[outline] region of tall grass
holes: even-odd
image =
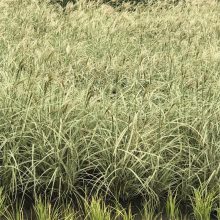
[[[220,68],[219,64],[220,52],[219,5],[213,1],[190,2],[175,7],[156,4],[150,7],[137,6],[132,12],[125,10],[120,12],[106,5],[100,7],[93,3],[78,2],[72,9],[64,12],[60,6],[37,0],[5,0],[0,3],[0,167],[0,186],[12,195],[31,195],[46,194],[52,197],[66,198],[81,195],[86,187],[91,194],[114,197],[125,203],[137,199],[149,199],[158,206],[170,189],[176,192],[178,201],[186,201],[201,184],[206,184],[208,189],[218,187],[219,177],[220,144],[219,120],[220,116],[219,93],[220,81],[219,74]]]

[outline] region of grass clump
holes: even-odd
[[[86,214],[85,219],[92,220],[110,220],[111,218],[111,214],[109,208],[107,207],[106,206],[103,200],[99,199],[95,199],[94,196],[89,204],[87,203],[89,202],[85,201],[86,204],[85,211]]]
[[[176,199],[176,195],[173,196],[171,191],[169,191],[169,192],[166,204],[166,211],[167,215],[170,220],[174,220],[178,219],[180,215],[178,205]]]
[[[142,218],[140,219],[145,220],[150,220],[159,219],[160,214],[157,214],[156,216],[155,209],[149,206],[149,204],[145,204],[144,207],[142,215]]]
[[[202,184],[208,184],[210,188],[218,188],[219,176],[220,144],[219,119],[220,115],[219,96],[220,79],[219,75],[220,67],[219,63],[220,55],[219,4],[214,1],[190,1],[174,7],[155,4],[150,7],[136,6],[133,11],[119,11],[105,5],[99,6],[93,3],[78,2],[75,9],[63,12],[61,7],[48,4],[44,1],[29,1],[6,0],[0,3],[0,90],[0,187],[15,197],[21,194],[25,196],[45,195],[61,199],[82,196],[86,187],[92,195],[115,198],[125,204],[137,199],[141,202],[150,198],[154,204],[160,205],[171,188],[175,192],[178,202],[184,201],[193,194],[193,189]],[[175,213],[176,199],[170,197],[167,210],[173,219]],[[199,203],[206,204],[196,193],[194,205],[196,216],[201,214]],[[103,217],[102,209],[107,212],[105,207],[93,201],[93,208]],[[40,215],[49,210],[40,203],[37,210]]]
[[[38,220],[47,220],[58,219],[57,213],[55,212],[54,211],[50,203],[44,201],[43,202],[41,198],[39,199],[38,199],[35,205],[35,209],[36,217]]]
[[[196,190],[195,189],[194,194],[193,211],[195,219],[198,220],[209,220],[211,216],[211,212],[213,211],[213,207],[215,199],[215,194],[213,193],[209,193],[206,191],[199,189],[200,190]]]

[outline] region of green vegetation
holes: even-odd
[[[97,200],[93,198],[90,204],[89,205],[86,200],[86,210],[87,215],[86,215],[85,219],[92,220],[111,220],[111,214],[110,212],[103,201],[99,199]]]
[[[214,1],[188,1],[175,5],[162,2],[148,6],[132,6],[127,3],[120,6],[120,10],[107,5],[81,1],[74,5],[69,3],[64,11],[59,5],[37,0],[6,0],[0,2],[0,184],[5,189],[0,192],[0,214],[11,213],[12,219],[22,219],[24,214],[7,202],[16,201],[20,198],[31,200],[35,217],[42,220],[59,218],[72,219],[78,219],[81,214],[89,219],[113,219],[113,215],[119,218],[130,219],[134,218],[136,204],[145,215],[144,219],[155,219],[155,215],[165,212],[170,219],[176,219],[182,210],[182,206],[187,205],[193,213],[194,218],[206,220],[216,211],[219,216],[220,146],[220,13],[220,5]],[[75,205],[59,208],[62,201],[65,205],[71,202]],[[46,196],[46,200],[36,199]],[[59,205],[54,206],[54,199]],[[79,207],[83,207],[79,215]],[[88,199],[84,202],[85,194]]]
[[[59,218],[58,213],[59,209],[57,208],[53,208],[51,204],[52,203],[49,203],[45,198],[43,202],[42,199],[43,198],[40,198],[36,201],[35,206],[35,210],[36,216],[38,220],[58,220]]]
[[[3,190],[4,189],[0,188],[0,217],[2,217],[4,213],[5,205],[5,196],[3,192]]]
[[[166,205],[166,212],[168,216],[169,219],[171,220],[175,220],[179,218],[179,216],[180,216],[178,207],[176,203],[176,194],[174,197],[170,191],[169,192]]]
[[[200,190],[195,190],[194,195],[193,211],[196,220],[210,219],[211,212],[213,207],[215,197],[213,192],[208,194],[206,193],[208,192]]]

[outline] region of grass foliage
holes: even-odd
[[[5,0],[0,3],[0,173],[0,185],[5,191],[14,196],[19,194],[36,196],[43,193],[53,197],[66,198],[79,195],[86,189],[89,193],[113,197],[125,202],[140,198],[158,206],[170,190],[177,193],[174,199],[170,197],[168,208],[170,215],[175,216],[172,206],[176,206],[176,201],[181,202],[187,201],[201,185],[205,185],[208,193],[212,188],[218,191],[218,185],[220,178],[220,104],[220,76],[220,31],[219,24],[220,6],[214,1],[191,1],[173,6],[166,3],[156,4],[149,7],[137,6],[131,11],[128,3],[121,12],[107,5],[98,6],[90,2],[86,3],[81,1],[74,5],[68,4],[65,11],[58,5],[52,5],[45,1]],[[196,192],[194,206],[197,214],[203,202]],[[39,215],[50,212],[52,209],[44,209],[43,203],[39,203],[36,210]],[[100,204],[92,202],[92,210],[103,208]],[[105,212],[100,212],[100,219],[106,213]]]
[[[211,215],[211,211],[213,210],[213,206],[215,198],[215,194],[213,193],[206,194],[208,192],[200,190],[195,190],[194,195],[193,212],[196,220],[209,220]]]

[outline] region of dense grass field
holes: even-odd
[[[134,7],[128,3],[121,4],[117,9],[105,4],[81,1],[74,5],[69,3],[65,10],[58,4],[52,4],[42,0],[5,0],[0,2],[0,186],[0,212],[4,219],[22,220],[24,214],[18,214],[22,208],[32,204],[36,219],[43,220],[66,219],[79,219],[75,213],[80,210],[83,219],[99,220],[118,219],[132,219],[137,210],[145,210],[143,220],[157,219],[154,214],[164,213],[170,220],[185,219],[180,217],[181,212],[189,215],[187,219],[206,220],[210,219],[210,214],[220,216],[220,28],[220,5],[213,0],[187,1],[176,5],[162,1],[151,5],[138,5]]]

